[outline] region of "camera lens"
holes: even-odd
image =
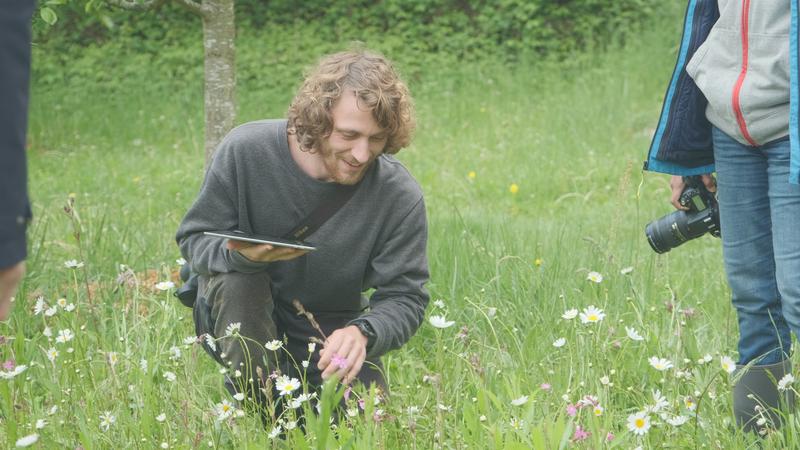
[[[645,231],[648,241],[653,250],[658,253],[664,253],[673,248],[678,246],[690,238],[680,231],[686,229],[687,215],[684,211],[675,211],[656,220],[650,223],[646,226]]]

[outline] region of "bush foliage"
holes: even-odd
[[[308,0],[299,9],[297,2],[286,0],[236,0],[240,80],[254,79],[268,66],[280,66],[297,58],[307,63],[309,54],[315,56],[341,47],[351,41],[361,41],[388,54],[407,68],[423,67],[430,63],[450,64],[466,60],[488,60],[511,63],[524,59],[561,59],[579,50],[603,48],[632,36],[644,22],[663,8],[658,0],[501,0],[497,1],[435,0],[350,0],[346,1]],[[132,66],[160,74],[159,78],[198,80],[202,75],[202,27],[198,18],[169,2],[155,10],[144,13],[124,11],[111,7],[96,8],[87,14],[83,1],[71,1],[57,7],[58,21],[51,27],[39,19],[34,25],[37,60],[35,76],[40,86],[60,83],[65,77],[95,83],[113,82],[127,75],[97,70],[98,64],[115,67],[132,65],[115,63],[115,58],[136,59],[142,63]],[[283,78],[283,73],[270,72]]]

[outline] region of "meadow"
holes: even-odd
[[[737,326],[722,268],[720,241],[707,236],[657,256],[644,238],[644,224],[670,212],[668,176],[641,171],[673,64],[680,31],[679,14],[646,28],[634,41],[556,62],[521,62],[510,66],[490,60],[428,65],[405,72],[417,104],[419,128],[413,145],[398,155],[424,188],[429,219],[430,304],[427,319],[407,346],[383,357],[392,395],[377,399],[370,392],[354,392],[348,410],[336,425],[310,412],[305,434],[297,428],[291,414],[265,428],[254,414],[242,414],[222,386],[219,369],[195,342],[191,313],[171,296],[181,258],[173,237],[179,221],[197,193],[203,176],[202,85],[131,67],[96,67],[126,77],[112,89],[67,79],[56,87],[33,84],[30,122],[29,173],[35,220],[29,231],[28,275],[16,299],[11,321],[0,324],[2,442],[13,448],[21,438],[35,434],[37,448],[498,448],[799,448],[800,422],[792,415],[783,429],[759,439],[732,426],[729,367],[736,358]],[[298,78],[267,81],[272,64],[241,66],[238,122],[283,116],[302,69],[323,51],[300,48],[300,54],[279,62]],[[253,54],[257,36],[245,36],[241,54]],[[321,394],[329,406],[334,387]]]

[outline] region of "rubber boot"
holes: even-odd
[[[768,365],[738,366],[734,377],[736,381],[733,390],[733,409],[737,424],[747,432],[758,431],[768,426],[770,427],[779,428],[782,420],[780,412],[793,411],[795,402],[794,393],[790,388],[783,391],[778,391],[777,382],[787,374],[791,373],[791,362],[787,359],[778,363]]]

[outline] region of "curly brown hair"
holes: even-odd
[[[409,145],[416,123],[413,102],[409,91],[390,61],[380,54],[366,50],[352,50],[324,56],[309,74],[290,105],[288,112],[288,125],[290,132],[296,135],[300,148],[304,151],[317,151],[320,147],[321,141],[330,135],[333,129],[331,110],[346,90],[352,90],[358,99],[359,105],[371,111],[376,123],[384,130],[388,132],[388,138],[384,149],[385,153],[394,154]]]

